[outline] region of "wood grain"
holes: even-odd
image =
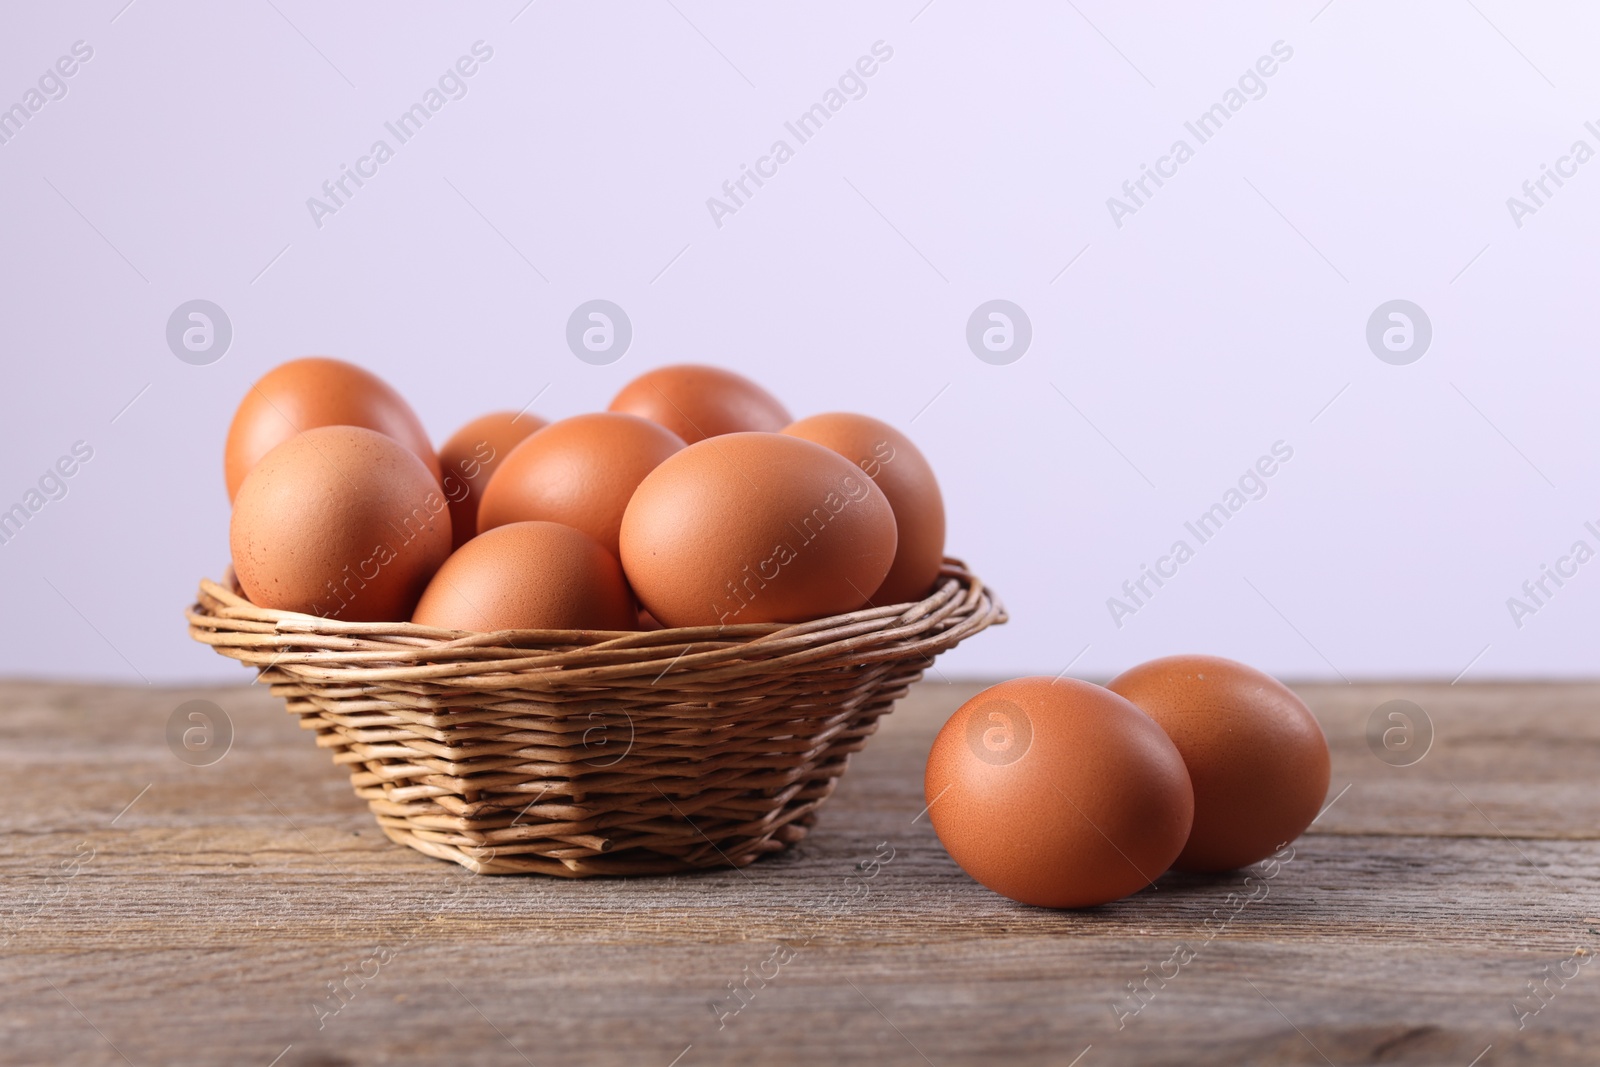
[[[1557,1064],[1600,1063],[1600,896],[1600,685],[1301,686],[1334,748],[1333,804],[1259,893],[1232,876],[1169,876],[1136,897],[1093,911],[1060,914],[1015,905],[975,885],[945,856],[922,813],[921,771],[934,731],[976,685],[923,684],[885,721],[799,848],[741,871],[628,880],[485,879],[388,843],[338,771],[264,691],[94,687],[0,682],[0,747],[9,763],[0,827],[1,1063],[330,1065],[364,1063],[602,1064],[870,1063],[1205,1064]],[[191,768],[170,753],[164,733],[173,709],[191,698],[215,701],[234,723],[234,746],[218,764]],[[1415,766],[1389,767],[1370,752],[1364,733],[1371,710],[1393,697],[1415,701],[1433,721],[1433,746]],[[1565,972],[1577,977],[1547,981],[1541,1011],[1527,983]],[[1128,984],[1148,981],[1141,1009]]]

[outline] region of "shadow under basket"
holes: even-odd
[[[191,637],[256,670],[338,763],[349,768],[354,788],[392,840],[483,874],[537,873],[569,877],[658,874],[746,864],[802,840],[849,760],[937,655],[1007,616],[997,598],[958,560],[947,559],[933,593],[921,602],[873,608],[799,624],[752,624],[633,632],[529,631],[465,634],[402,623],[352,623],[256,607],[234,589],[206,580],[187,615]]]

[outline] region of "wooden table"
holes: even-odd
[[[326,757],[262,689],[183,690],[0,683],[0,735],[6,775],[0,872],[5,918],[0,1063],[312,1065],[410,1063],[703,1065],[715,1063],[1052,1064],[1600,1064],[1600,881],[1600,685],[1300,686],[1333,745],[1332,804],[1273,877],[1244,888],[1244,876],[1168,876],[1136,897],[1089,912],[1057,913],[1018,906],[974,884],[947,858],[922,812],[922,766],[934,731],[978,685],[924,684],[887,719],[799,849],[744,870],[624,882],[479,877],[388,843]],[[1427,711],[1437,736],[1420,763],[1391,767],[1368,749],[1369,713],[1389,698],[1408,698]],[[165,740],[172,711],[191,698],[215,701],[235,727],[231,751],[209,767],[181,763]]]

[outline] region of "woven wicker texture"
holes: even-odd
[[[922,602],[868,609],[800,624],[757,624],[634,632],[520,631],[469,635],[400,623],[351,623],[256,607],[234,589],[206,580],[187,614],[191,637],[249,666],[350,773],[353,785],[390,839],[482,874],[539,873],[569,877],[651,874],[749,863],[801,840],[853,754],[938,653],[1007,617],[998,599],[958,561],[947,559],[935,592]]]

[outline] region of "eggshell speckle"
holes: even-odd
[[[246,476],[235,501],[230,530],[233,565],[241,588],[255,605],[353,621],[400,621],[408,618],[424,587],[450,552],[450,514],[435,476],[414,453],[386,435],[354,426],[327,426],[300,432],[271,450]]]
[[[1059,908],[1087,907],[1112,901],[1142,889],[1166,870],[1188,837],[1195,806],[1189,778],[1177,749],[1156,724],[1129,702],[1099,686],[1077,680],[1034,677],[1004,682],[986,689],[961,706],[938,733],[927,763],[925,793],[933,826],[951,857],[972,877],[994,891],[1025,904]]]
[[[468,423],[455,433],[440,449],[439,457],[443,473],[442,486],[450,507],[455,548],[458,548],[478,532],[478,513],[485,488],[511,451],[527,437],[547,425],[546,420],[528,413],[498,412],[483,416]]]
[[[688,444],[718,435],[749,431],[778,432],[791,422],[792,417],[781,403],[763,388],[737,373],[710,366],[683,364],[659,368],[643,374],[626,385],[611,402],[609,411],[636,415],[666,427]]]
[[[442,476],[439,461],[421,423],[407,402],[385,381],[359,366],[326,357],[307,357],[280,364],[257,381],[239,404],[229,429],[225,449],[225,477],[230,500],[235,499],[247,473],[273,448],[301,431],[332,425],[359,426],[390,436],[418,456],[438,482]]]
[[[616,559],[585,533],[551,522],[518,522],[494,528],[472,539],[444,563],[422,596],[411,621],[428,627],[485,632],[513,629],[632,630],[639,628],[635,605]]]
[[[532,435],[514,449],[485,488],[479,510],[479,530],[486,530],[515,521],[548,521],[568,524],[592,536],[614,555],[620,555],[618,541],[623,515],[637,486],[660,463],[684,447],[683,441],[670,431],[643,418],[616,413],[592,413],[561,420]]]
[[[1230,659],[1186,654],[1152,660],[1122,673],[1108,687],[1138,706],[1165,730],[1183,757],[1193,783],[1195,799],[1194,829],[1174,866],[1188,871],[1224,871],[1257,863],[1303,832],[1317,815],[1328,791],[1330,759],[1326,740],[1313,714],[1293,692],[1270,676]]]
[[[850,461],[812,442],[772,433],[738,433],[703,440],[669,457],[642,481],[626,509],[620,533],[621,558],[628,577],[646,609],[664,625],[673,627],[763,622],[798,622],[857,609],[887,573],[894,557],[897,536],[893,512],[883,492]]]
[[[902,432],[877,419],[853,413],[827,413],[800,420],[786,428],[783,433],[818,443],[857,464],[882,489],[896,517],[898,536],[896,555],[888,575],[868,599],[875,605],[902,603],[926,598],[938,576],[944,556],[945,514],[942,496],[931,466],[912,442]]]

